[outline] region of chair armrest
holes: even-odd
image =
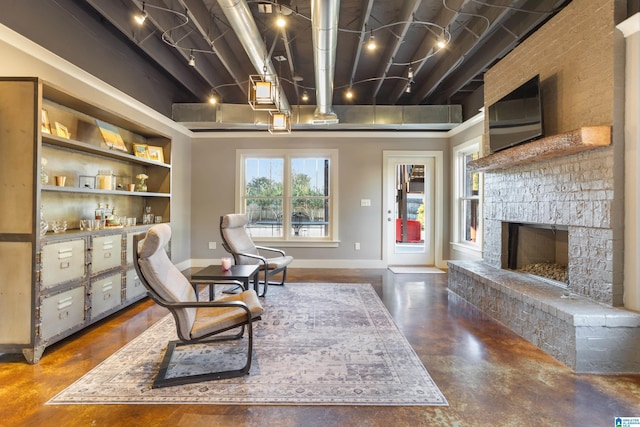
[[[255,247],[259,250],[262,250],[280,253],[283,256],[287,255],[286,254],[284,250],[279,249],[270,247],[261,246],[257,246]]]
[[[265,266],[266,267],[268,263],[266,258],[262,256],[253,254],[245,253],[239,253],[239,252],[235,254],[241,256],[242,256],[250,258],[257,259],[263,262]]]

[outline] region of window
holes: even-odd
[[[237,211],[246,213],[249,218],[248,228],[253,239],[260,240],[277,240],[299,242],[332,241],[337,240],[336,232],[337,228],[337,150],[238,150],[239,175],[237,181]]]
[[[454,149],[455,193],[455,199],[454,214],[455,218],[454,227],[454,242],[460,244],[477,248],[479,250],[481,246],[481,199],[482,177],[480,173],[476,172],[472,172],[467,169],[467,164],[471,161],[479,158],[479,152],[480,142],[476,139]]]

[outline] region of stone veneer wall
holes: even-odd
[[[623,168],[619,167],[623,146],[619,124],[622,119],[623,97],[618,96],[618,82],[624,79],[624,50],[619,48],[621,35],[615,33],[615,26],[625,4],[619,0],[575,0],[485,74],[485,105],[489,105],[535,74],[540,74],[543,100],[545,133],[551,135],[570,131],[585,126],[606,125],[613,126],[613,146],[537,163],[515,167],[505,171],[485,173],[484,228],[484,261],[500,269],[502,262],[502,221],[565,225],[569,226],[569,275],[571,291],[609,305],[622,305],[623,289],[622,280]]]

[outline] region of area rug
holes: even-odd
[[[399,274],[434,274],[445,273],[445,271],[439,269],[434,267],[407,266],[391,266],[387,268],[394,273]]]
[[[250,374],[244,377],[156,389],[150,389],[168,341],[176,337],[173,317],[168,315],[53,398],[47,404],[213,404],[294,405],[447,406],[447,402],[370,284],[291,283],[281,287],[272,285],[263,301],[265,313],[254,325],[254,350]],[[235,350],[226,344],[189,346],[174,357],[173,375],[198,372],[201,366],[220,368],[221,363],[239,359],[246,343],[244,338]]]

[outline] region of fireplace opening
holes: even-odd
[[[566,288],[569,284],[568,269],[568,227],[562,226],[539,224],[513,223],[503,223],[506,239],[503,239],[503,268],[537,276],[559,286]]]

